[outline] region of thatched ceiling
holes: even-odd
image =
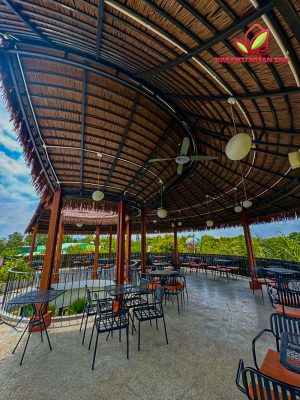
[[[183,221],[183,228],[203,228],[209,214],[218,226],[238,224],[241,217],[233,211],[233,206],[244,199],[242,172],[247,193],[254,206],[248,211],[252,222],[293,215],[299,208],[299,171],[290,169],[287,153],[300,149],[300,93],[299,88],[300,42],[299,25],[300,1],[210,0],[99,1],[69,0],[0,0],[0,31],[5,37],[2,53],[1,68],[5,94],[29,162],[32,166],[33,181],[39,193],[49,196],[60,185],[65,198],[79,199],[90,198],[98,183],[98,152],[102,154],[99,182],[107,201],[117,202],[122,197],[129,200],[133,208],[147,206],[151,229],[169,229],[174,219]],[[234,38],[240,38],[254,22],[271,29],[268,56],[284,57],[283,50],[288,52],[289,63],[254,64],[249,63],[219,64],[214,58],[239,56],[234,46]],[[228,97],[234,96],[238,101],[233,110],[238,132],[248,132],[256,146],[241,163],[229,160],[225,154],[225,146],[234,131]],[[190,154],[200,153],[219,157],[217,161],[191,162],[185,165],[182,177],[176,174],[176,162],[148,163],[149,159],[176,157],[184,136],[191,138]],[[163,201],[169,215],[160,221],[155,210],[159,205],[160,180],[165,186]]]

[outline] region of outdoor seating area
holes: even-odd
[[[299,224],[300,202],[300,0],[127,0],[0,0],[0,84],[5,110],[0,103],[1,208],[5,216],[0,218],[0,398],[4,400],[160,399],[167,400],[300,400],[300,241]],[[6,111],[10,121],[1,122]],[[14,225],[26,233],[13,232]],[[2,239],[2,228],[8,236]]]

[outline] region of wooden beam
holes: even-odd
[[[250,231],[248,215],[245,209],[243,209],[241,213],[241,216],[244,233],[246,245],[248,260],[248,266],[251,274],[251,272],[252,268],[256,266],[256,261],[254,251],[253,244]]]
[[[58,229],[60,217],[62,201],[62,192],[61,187],[55,191],[51,207],[51,214],[50,218],[46,248],[44,259],[43,267],[41,275],[40,290],[46,290],[50,289],[51,285],[52,272],[54,265],[55,253],[57,238]]]
[[[56,248],[55,261],[54,268],[54,272],[52,275],[52,283],[58,283],[59,281],[59,272],[61,257],[63,240],[64,238],[64,224],[61,222],[59,226],[58,238]]]
[[[85,68],[83,71],[82,96],[81,113],[81,130],[80,135],[81,133],[80,148],[80,192],[82,195],[83,187],[83,165],[84,159],[83,161],[84,155],[84,143],[85,123],[85,119],[86,99],[86,91],[87,75],[87,71]]]
[[[132,220],[131,218],[127,218],[126,223],[126,243],[125,248],[126,266],[125,281],[130,282],[132,281],[131,270],[130,272],[131,254],[131,244],[132,224]]]
[[[97,23],[96,44],[96,58],[99,59],[100,55],[101,38],[103,25],[104,11],[104,0],[98,0],[98,4]]]
[[[280,13],[284,17],[285,21],[293,33],[299,44],[300,44],[300,19],[298,15],[293,7],[291,0],[274,0],[277,7]]]
[[[36,239],[38,231],[38,226],[37,222],[34,226],[33,232],[32,235],[30,251],[29,256],[28,262],[32,262],[33,258],[34,248],[35,250]]]
[[[141,218],[141,271],[142,273],[146,273],[146,229],[147,219],[146,210],[145,207],[142,211]]]
[[[126,208],[125,201],[121,200],[118,205],[118,224],[117,245],[117,249],[116,272],[116,284],[120,284],[124,283],[124,272],[125,250],[125,216]]]
[[[174,230],[174,260],[175,264],[178,264],[179,262],[178,244],[177,231],[177,223],[175,223]]]
[[[93,270],[92,279],[97,279],[98,277],[98,272],[97,274],[98,267],[99,249],[99,245],[100,227],[98,226],[97,225],[96,230],[95,245],[94,262]]]
[[[113,259],[112,258],[112,226],[110,227],[109,240],[109,260]]]

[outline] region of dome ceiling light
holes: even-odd
[[[165,187],[161,186],[161,206],[157,209],[157,213],[158,217],[162,219],[166,217],[167,215],[167,209],[166,211],[163,207],[162,200],[162,196],[164,188]]]
[[[206,204],[208,212],[208,220],[206,222],[206,226],[209,228],[213,227],[214,223],[213,220],[210,219],[210,211],[208,205]],[[210,196],[206,195],[207,198]]]
[[[225,149],[226,156],[231,160],[238,161],[246,157],[250,151],[252,147],[252,140],[250,136],[246,133],[237,133],[234,116],[233,111],[233,105],[237,101],[231,97],[227,100],[230,105],[233,124],[234,126],[235,134],[228,142]]]
[[[101,153],[97,153],[98,158],[99,157],[98,174],[98,185],[97,183],[98,188],[97,190],[93,192],[92,196],[93,200],[97,202],[103,200],[104,196],[104,192],[100,190],[100,186],[99,182],[100,176],[100,165],[102,157],[102,155]]]

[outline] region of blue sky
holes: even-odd
[[[17,231],[23,233],[33,214],[38,203],[38,198],[31,181],[30,168],[26,165],[21,148],[18,142],[11,123],[3,100],[0,95],[0,238],[4,237],[13,232]],[[284,234],[288,234],[294,231],[300,231],[300,219],[292,221],[285,221],[252,226],[251,231],[253,236],[268,237]],[[242,228],[228,228],[226,229],[214,229],[207,231],[196,233],[196,237],[200,237],[204,234],[210,234],[216,237],[225,236],[234,236],[242,234]]]

